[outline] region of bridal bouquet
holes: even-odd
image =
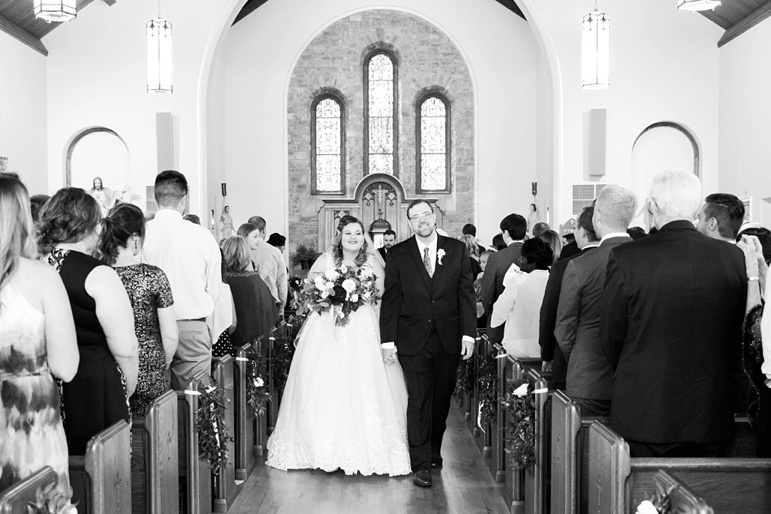
[[[350,314],[366,303],[376,304],[379,299],[376,283],[376,275],[366,267],[356,267],[341,265],[340,267],[318,274],[313,278],[306,279],[302,297],[305,307],[309,310],[320,314],[331,310],[334,314],[336,326],[346,326],[350,320]]]

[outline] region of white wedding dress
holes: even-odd
[[[300,334],[282,399],[275,429],[269,440],[267,465],[282,470],[316,468],[331,472],[340,467],[346,474],[387,474],[391,476],[410,474],[411,470],[406,431],[407,392],[401,368],[398,363],[387,365],[382,360],[378,317],[372,305],[366,304],[351,314],[347,326],[336,326],[332,312],[310,313]],[[328,255],[327,262],[334,263],[332,256]],[[327,264],[327,269],[333,269],[334,264]]]

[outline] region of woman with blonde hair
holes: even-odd
[[[45,466],[51,466],[58,475],[58,494],[67,499],[71,497],[68,473],[68,446],[60,416],[59,393],[53,377],[68,382],[75,376],[80,359],[77,347],[75,328],[66,291],[59,276],[47,265],[33,260],[32,221],[27,190],[18,177],[0,172],[0,390],[0,411],[7,414],[0,417],[0,490],[7,488]]]
[[[101,212],[96,200],[80,188],[63,188],[56,193],[42,210],[37,230],[39,251],[43,259],[58,272],[67,291],[74,318],[81,361],[77,373],[71,382],[63,386],[62,402],[65,431],[70,452],[74,455],[84,455],[88,441],[99,432],[120,420],[130,421],[128,399],[136,389],[138,374],[138,343],[134,328],[134,318],[130,300],[115,270],[93,257],[99,237]]]

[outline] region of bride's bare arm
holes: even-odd
[[[315,275],[319,273],[323,273],[326,269],[327,262],[327,254],[324,253],[320,255],[311,268],[308,273],[308,278],[313,279]]]

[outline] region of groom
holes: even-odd
[[[473,355],[476,325],[475,297],[469,257],[463,242],[437,235],[435,228],[436,222],[432,205],[423,200],[413,200],[407,208],[407,216],[415,236],[391,248],[386,257],[385,289],[380,319],[382,347],[385,361],[390,364],[394,361],[398,352],[408,392],[407,427],[411,463],[415,485],[429,488],[432,484],[430,469],[442,467],[441,445],[460,358],[468,359]]]

